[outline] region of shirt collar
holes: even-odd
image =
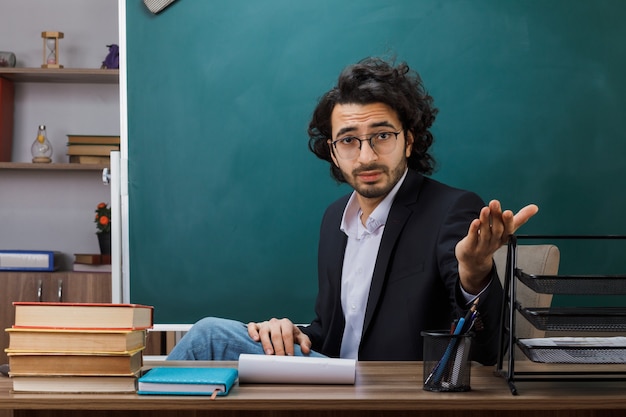
[[[345,207],[340,227],[340,230],[350,237],[356,238],[360,238],[365,232],[372,233],[381,227],[385,225],[387,218],[393,202],[398,191],[406,177],[407,169],[401,178],[387,195],[374,210],[367,221],[364,228],[360,220],[361,210],[356,195],[356,191],[353,191]]]

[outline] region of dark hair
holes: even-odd
[[[379,58],[366,58],[358,63],[345,68],[340,75],[336,86],[329,91],[322,97],[313,113],[308,130],[309,138],[309,149],[321,159],[330,162],[331,176],[339,182],[346,182],[339,168],[333,163],[327,141],[332,136],[331,115],[336,104],[361,104],[384,103],[396,112],[405,132],[411,132],[414,138],[414,142],[411,154],[408,159],[408,167],[424,174],[432,174],[436,162],[428,151],[434,139],[429,129],[433,123],[438,110],[433,107],[433,98],[426,92],[419,75],[403,62],[396,66]]]

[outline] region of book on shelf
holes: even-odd
[[[74,263],[72,269],[76,272],[112,272],[112,264],[92,264]]]
[[[15,309],[15,315],[14,328],[55,328],[78,329],[117,329],[138,330],[153,328],[153,307],[139,304],[103,303],[22,302],[13,302]]]
[[[31,329],[19,328],[10,328],[5,330],[9,336],[9,343],[7,351],[17,352],[21,351],[42,352],[40,351],[57,352],[88,353],[123,352],[132,351],[144,347],[146,342],[146,330],[76,330],[35,328]]]
[[[105,156],[83,155],[69,155],[69,162],[72,163],[83,164],[88,165],[103,164],[107,165],[110,164],[110,156]]]
[[[111,264],[111,254],[81,253],[75,253],[74,256],[74,263],[87,264],[97,265],[106,264]]]
[[[106,375],[113,376],[131,376],[139,372],[143,364],[142,347],[133,351],[119,352],[94,353],[53,352],[21,351],[14,351],[5,349],[9,360],[9,376],[48,375],[85,375],[102,376]]]
[[[120,145],[120,135],[86,135],[68,134],[68,144],[95,144],[102,145]]]
[[[138,394],[188,395],[227,395],[230,390],[237,380],[238,372],[236,368],[207,367],[157,367],[149,370],[142,376],[138,380]]]
[[[15,90],[14,83],[10,80],[0,77],[0,162],[11,162],[12,153],[14,117],[14,102]]]
[[[111,258],[111,254],[88,254],[85,253],[81,254],[74,254],[75,259],[72,267],[73,271],[82,272],[112,272]]]
[[[80,144],[78,145],[67,145],[67,150],[66,154],[71,156],[74,155],[105,156],[110,156],[110,151],[120,151],[120,145],[108,145],[86,144]]]
[[[61,252],[42,250],[0,250],[0,271],[53,271],[58,269]]]
[[[30,376],[12,376],[13,387],[12,391],[16,393],[24,393],[28,392],[33,393],[131,393],[136,391],[136,386],[138,377],[138,373],[131,376],[55,376],[36,375]]]

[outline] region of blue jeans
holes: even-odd
[[[241,322],[227,319],[212,317],[207,317],[194,324],[191,328],[175,346],[168,356],[166,360],[214,360],[237,361],[241,353],[252,354],[265,354],[260,342],[256,342],[248,335],[247,325]],[[304,356],[299,345],[294,345],[294,356]],[[313,351],[307,356],[316,357],[323,357],[325,356]]]

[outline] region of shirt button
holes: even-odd
[[[354,304],[352,304],[351,308],[353,309],[351,310],[356,310],[356,305]]]

